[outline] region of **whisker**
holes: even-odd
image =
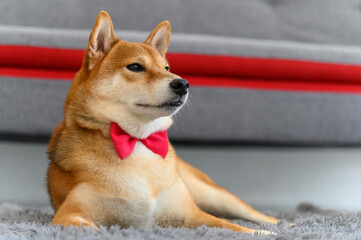
[[[177,114],[172,117],[174,118],[173,125],[174,126],[176,131],[179,131],[176,120],[177,116]]]
[[[192,98],[194,97],[190,94],[189,93],[188,99],[186,103],[186,107],[189,107],[187,106],[192,107],[192,103],[191,98]]]

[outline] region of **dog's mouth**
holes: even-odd
[[[160,105],[141,104],[136,104],[136,106],[152,108],[174,108],[182,106],[184,103],[184,101],[180,100],[176,100],[174,101],[166,102]]]

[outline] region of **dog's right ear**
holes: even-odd
[[[90,36],[87,50],[88,58],[89,59],[88,66],[89,70],[93,68],[99,60],[105,56],[109,51],[113,45],[119,41],[115,34],[110,16],[106,11],[101,11],[98,15],[93,29]]]

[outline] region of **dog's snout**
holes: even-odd
[[[173,79],[170,84],[170,86],[175,93],[181,96],[186,95],[188,91],[189,85],[188,81],[187,81],[184,79]]]

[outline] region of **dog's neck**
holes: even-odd
[[[167,116],[155,118],[151,116],[142,115],[138,115],[129,111],[127,106],[123,105],[117,105],[106,102],[87,100],[87,104],[83,105],[81,104],[66,108],[66,115],[71,118],[75,116],[76,120],[79,124],[79,125],[89,129],[97,129],[103,132],[103,135],[110,137],[110,123],[113,122],[117,123],[122,129],[132,136],[143,140],[153,133],[168,129],[173,123],[171,116]],[[83,116],[78,115],[79,112],[84,112]]]
[[[141,139],[145,139],[146,138],[153,133],[160,131],[166,130],[167,129],[171,126],[172,122],[172,121],[171,117],[162,117],[152,120],[148,120],[129,118],[119,118],[115,121],[114,122],[116,123],[125,131],[130,135],[137,138]]]
[[[130,135],[137,138],[142,139],[146,138],[153,133],[160,131],[166,130],[171,126],[172,122],[172,117],[162,117],[152,120],[148,121],[139,119],[118,117],[116,120],[112,120],[116,123],[125,131]],[[110,122],[105,123],[89,116],[81,115],[76,115],[75,117],[78,124],[82,127],[93,130],[100,130],[104,136],[110,136]]]

